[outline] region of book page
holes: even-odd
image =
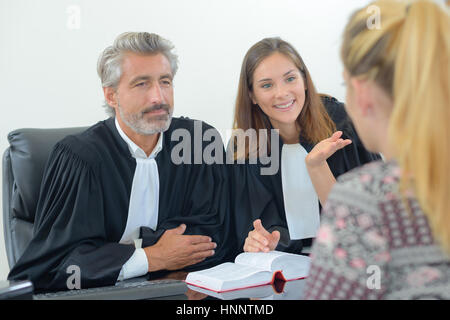
[[[272,263],[272,267],[274,271],[281,271],[285,279],[288,280],[303,278],[307,277],[309,273],[310,263],[311,259],[307,256],[287,253],[285,255],[281,256]]]
[[[273,272],[277,271],[281,271],[285,279],[288,280],[296,279],[305,277],[309,274],[310,258],[306,256],[276,251],[271,251],[266,253],[262,252],[253,253],[251,252],[245,252],[238,255],[235,260],[235,263],[264,269],[264,270]]]
[[[269,297],[274,294],[274,289],[273,291],[272,285],[265,285],[236,290],[224,292],[217,292],[191,285],[187,285],[188,288],[194,291],[206,294],[213,297],[224,300],[228,300],[246,298],[262,298]]]
[[[209,269],[189,273],[186,279],[186,283],[195,285],[213,290],[219,291],[223,289],[224,283],[240,283],[244,286],[248,285],[248,281],[243,281],[264,270],[254,267],[227,262]]]
[[[272,269],[272,264],[277,258],[287,254],[282,252],[276,251],[271,251],[269,252],[245,252],[238,255],[235,260],[235,263],[238,264],[246,265],[263,269],[267,271],[276,271]]]
[[[238,280],[249,277],[249,276],[262,271],[261,269],[245,265],[240,265],[232,263],[225,263],[206,270],[199,271],[202,275],[210,277],[221,280]]]

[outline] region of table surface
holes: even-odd
[[[219,293],[191,285],[185,283],[186,289],[183,296],[181,292],[177,295],[176,299],[189,300],[209,300],[213,299],[228,300],[240,299],[261,300],[297,300],[302,299],[306,279],[287,281],[277,280],[272,284],[265,285]],[[175,271],[158,276],[150,279],[148,277],[146,281],[159,280],[179,280],[184,281],[188,274],[188,272],[180,271]],[[174,297],[168,296],[167,299],[175,299]],[[58,297],[63,299],[65,297]]]

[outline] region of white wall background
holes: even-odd
[[[344,89],[341,76],[342,68],[339,58],[339,48],[342,30],[351,12],[369,2],[365,0],[275,0],[167,0],[161,1],[147,0],[0,0],[0,149],[2,153],[8,147],[7,133],[17,128],[30,127],[49,128],[54,127],[86,126],[107,118],[101,106],[103,99],[99,80],[96,73],[96,62],[101,51],[112,42],[117,35],[125,31],[145,31],[158,33],[175,44],[181,65],[175,80],[175,116],[185,115],[195,119],[201,119],[221,130],[231,128],[234,102],[242,59],[251,45],[265,37],[279,36],[290,42],[298,49],[310,71],[318,91],[333,95],[340,100],[344,100]],[[9,270],[2,236],[0,239],[0,280],[6,279]],[[80,10],[79,29],[72,15],[71,5]],[[0,227],[3,232],[3,224],[0,218]]]

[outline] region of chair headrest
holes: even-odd
[[[37,205],[43,173],[50,153],[55,144],[66,136],[84,131],[88,127],[72,127],[74,128],[42,129],[29,128],[14,130],[8,134],[8,140],[10,144],[10,150],[11,168],[14,181],[14,190],[11,201],[11,205],[13,212],[13,216],[23,219],[30,222],[34,222],[35,212]]]

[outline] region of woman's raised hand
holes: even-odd
[[[260,219],[258,219],[253,222],[254,230],[250,231],[245,241],[244,247],[244,251],[249,252],[267,252],[271,251],[275,249],[279,241],[280,237],[280,232],[278,231],[269,232],[263,227]]]
[[[341,139],[342,131],[336,131],[331,137],[323,140],[316,144],[314,148],[309,153],[306,157],[305,161],[307,166],[311,168],[317,167],[323,165],[326,160],[338,150],[352,143],[351,139]]]

